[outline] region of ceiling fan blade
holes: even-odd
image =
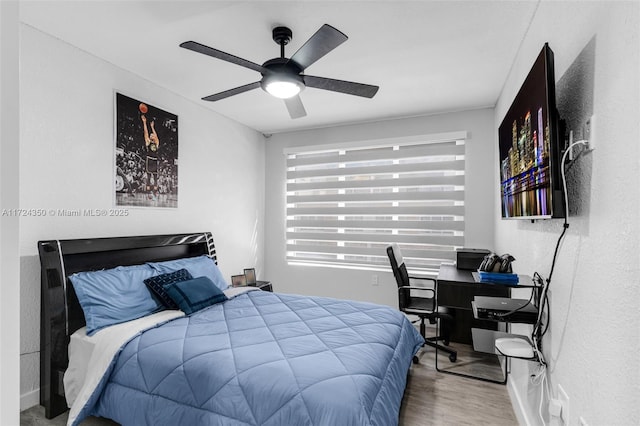
[[[290,98],[284,99],[287,108],[290,116],[293,119],[300,118],[306,116],[306,111],[302,103],[300,96],[296,94],[296,96]]]
[[[378,86],[333,79],[304,75],[303,78],[306,86],[309,87],[343,93],[362,97],[371,98],[376,94],[379,88]]]
[[[181,47],[219,59],[245,67],[262,73],[267,70],[260,65],[255,63],[207,46],[194,41],[188,41],[180,44]]]
[[[207,96],[202,98],[202,100],[209,101],[216,101],[238,94],[254,89],[258,88],[261,86],[260,82],[256,82],[241,86],[231,89],[215,94]]]
[[[338,30],[328,24],[324,24],[315,34],[308,39],[305,43],[290,59],[300,66],[302,71],[347,40],[347,36]]]

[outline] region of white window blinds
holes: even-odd
[[[388,270],[389,264],[385,249],[389,243],[397,242],[400,246],[408,268],[426,273],[435,272],[441,263],[452,263],[455,258],[455,248],[464,246],[464,140],[453,139],[439,142],[413,142],[401,145],[390,142],[383,146],[369,147],[337,148],[287,152],[286,224],[287,259],[290,264],[311,264]]]

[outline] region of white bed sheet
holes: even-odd
[[[86,327],[81,328],[71,335],[68,349],[69,359],[69,365],[64,375],[64,388],[66,400],[69,407],[73,404],[83,384],[87,368],[96,343],[95,335],[89,337],[86,333]]]

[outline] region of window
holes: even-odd
[[[388,260],[385,249],[389,243],[396,242],[400,245],[408,268],[429,274],[436,272],[441,263],[454,263],[455,249],[464,245],[464,139],[467,133],[461,132],[445,137],[380,141],[366,145],[360,144],[349,147],[335,147],[295,148],[287,150],[286,226],[287,260],[289,264],[307,264],[382,270],[388,270]]]

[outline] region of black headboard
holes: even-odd
[[[199,233],[65,240],[38,241],[38,246],[41,268],[41,303],[40,402],[45,408],[46,418],[52,418],[67,410],[62,380],[68,364],[68,355],[67,348],[71,334],[85,325],[84,315],[68,276],[77,272],[98,270],[181,258],[208,255],[217,263],[216,251],[211,233],[204,232]]]

